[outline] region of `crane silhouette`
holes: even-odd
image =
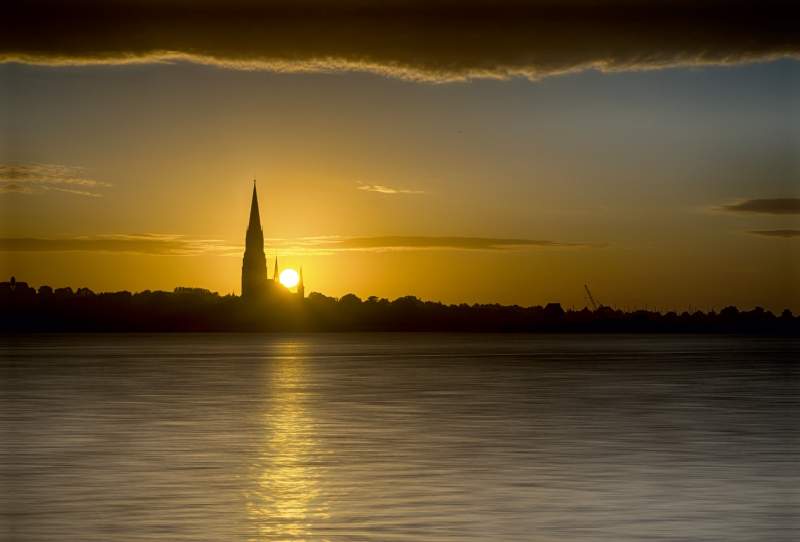
[[[593,308],[593,311],[597,311],[598,307],[602,307],[602,304],[596,303],[590,291],[589,290],[587,285],[585,285],[585,289],[588,295],[588,296]]]

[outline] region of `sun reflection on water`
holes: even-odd
[[[267,440],[259,446],[257,462],[250,469],[250,490],[245,493],[251,526],[257,536],[251,541],[300,541],[325,540],[313,535],[314,523],[329,518],[330,496],[324,489],[323,477],[326,452],[321,449],[316,433],[314,421],[308,410],[308,393],[304,386],[304,364],[291,350],[286,357],[276,360],[271,368],[269,398],[263,418]]]

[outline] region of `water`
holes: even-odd
[[[0,539],[7,541],[411,541],[548,541],[645,540],[796,541],[800,479],[798,456],[798,367],[800,340],[748,337],[376,335],[314,335],[19,336],[2,338],[2,405],[0,457]]]

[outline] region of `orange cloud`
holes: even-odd
[[[357,188],[367,191],[371,191],[386,194],[420,194],[424,192],[418,191],[403,189],[394,189],[381,185],[364,185]]]

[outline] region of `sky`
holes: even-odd
[[[240,294],[241,262],[254,176],[257,180],[269,270],[276,254],[282,267],[303,268],[306,292],[393,298],[408,295],[447,303],[560,304],[583,308],[586,284],[599,302],[612,306],[673,309],[737,307],[800,310],[800,39],[791,31],[799,13],[789,4],[630,2],[571,1],[554,6],[544,2],[366,2],[134,2],[126,0],[101,4],[50,2],[11,12],[0,36],[0,274],[34,285],[88,287],[96,291],[172,289],[180,285]]]

